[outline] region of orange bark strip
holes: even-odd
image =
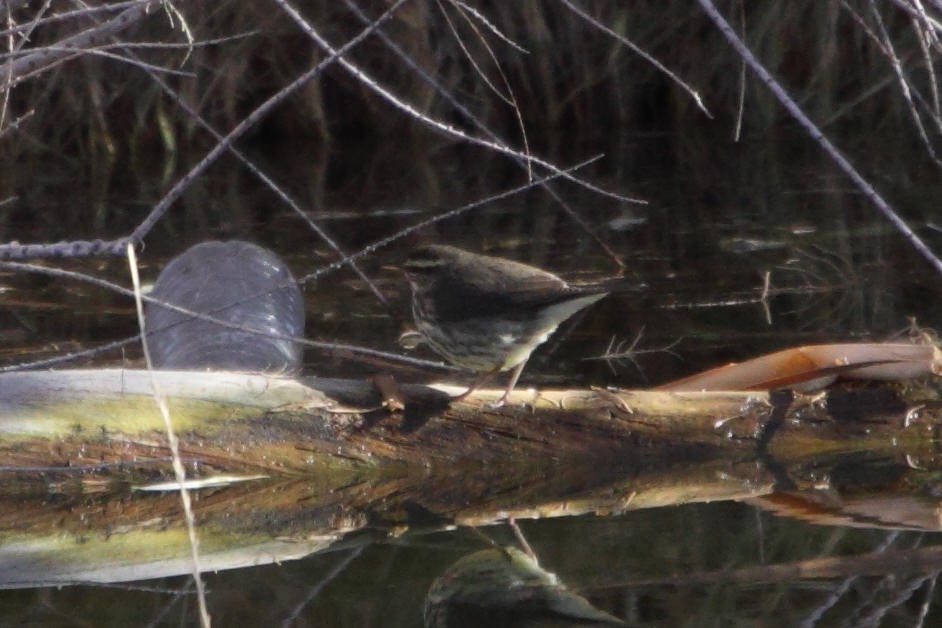
[[[901,343],[846,343],[836,344],[812,345],[788,349],[758,357],[741,363],[735,363],[711,369],[659,386],[656,390],[679,391],[761,390],[785,387],[794,387],[806,391],[825,387],[839,379],[905,380],[932,374],[942,374],[942,354],[935,345],[926,344],[922,345]]]

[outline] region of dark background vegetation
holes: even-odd
[[[820,338],[891,333],[902,328],[924,286],[886,285],[887,258],[923,264],[748,70],[703,9],[689,2],[594,2],[579,6],[623,41],[603,32],[561,2],[534,1],[474,5],[440,2],[407,2],[375,33],[345,57],[421,114],[482,138],[489,134],[562,167],[602,154],[578,174],[601,188],[647,201],[642,207],[563,182],[552,184],[582,224],[546,191],[534,190],[436,224],[360,261],[380,283],[374,268],[398,260],[417,242],[441,240],[550,267],[565,274],[576,271],[617,272],[600,242],[655,290],[649,300],[625,305],[652,307],[702,305],[731,298],[755,298],[766,270],[786,267],[773,277],[780,331],[814,330]],[[182,107],[185,103],[222,134],[326,55],[277,2],[177,2],[173,12],[157,4],[114,37],[97,38],[80,54],[40,60],[34,72],[13,75],[8,64],[0,142],[0,243],[124,237],[217,142]],[[725,2],[719,6],[759,59],[838,146],[919,231],[935,241],[933,193],[939,170],[931,151],[940,130],[933,71],[937,50],[930,19],[905,2]],[[450,137],[378,96],[362,79],[334,63],[252,124],[235,144],[349,253],[432,215],[526,182],[527,170],[493,150]],[[247,169],[226,152],[192,180],[143,240],[145,275],[152,277],[165,258],[202,239],[236,237],[260,242],[288,259],[298,276],[338,256]],[[57,50],[63,38],[95,30],[111,15],[74,8],[75,18],[52,20],[58,5],[44,13],[37,3],[9,2],[8,58]],[[355,339],[363,328],[343,323],[355,315],[407,318],[404,308],[357,301],[361,287],[347,271],[322,277],[312,309],[328,310],[311,335]],[[662,329],[634,307],[620,307],[616,341],[632,337],[644,325],[655,347],[684,337],[743,332],[742,319],[759,322],[761,315],[726,309]],[[63,343],[84,335],[99,339],[135,328],[126,299],[102,294],[121,316],[76,320],[76,312],[101,310],[101,300],[72,299],[64,335],[61,318],[34,317],[35,340],[52,335]],[[305,2],[292,6],[336,47],[363,30],[389,3]],[[624,45],[628,40],[678,76],[678,82]],[[891,68],[898,57],[912,93],[908,101]],[[679,81],[700,93],[712,117],[705,115]],[[68,296],[56,291],[41,300],[60,302]],[[124,275],[119,259],[105,273]],[[386,338],[399,334],[395,323],[383,331]],[[928,142],[921,139],[916,122],[928,129]],[[54,285],[85,294],[89,287]],[[729,337],[709,345],[731,345]]]
[[[738,161],[755,150],[770,163],[802,163],[809,176],[827,177],[830,171],[813,141],[793,142],[794,124],[765,88],[748,74],[742,82],[741,63],[703,12],[690,2],[588,2],[585,10],[656,58],[703,95],[714,118],[710,121],[664,73],[556,2],[481,3],[477,8],[505,36],[526,49],[521,53],[449,3],[409,2],[382,28],[409,57],[493,131],[513,146],[523,146],[516,110],[494,94],[489,83],[504,92],[509,85],[532,152],[562,165],[599,151],[611,156],[593,167],[595,180],[628,194],[644,195],[653,177],[668,170],[690,186],[678,193],[700,195],[718,178],[749,195]],[[137,64],[87,53],[23,80],[6,91],[5,124],[32,112],[18,128],[4,133],[0,186],[9,202],[0,227],[3,240],[64,238],[117,236],[129,229],[169,185],[216,143]],[[313,213],[339,206],[368,215],[382,204],[438,207],[452,187],[478,184],[494,190],[520,176],[500,155],[441,136],[371,93],[360,80],[335,65],[297,91],[250,130],[240,143]],[[908,184],[933,179],[938,174],[926,155],[883,51],[840,2],[722,3],[760,60],[782,81],[795,99],[871,177],[887,176],[893,164],[879,155],[910,154]],[[133,49],[141,60],[168,71],[159,74],[216,129],[229,130],[258,104],[324,56],[283,12],[268,2],[182,2],[177,5],[195,39],[191,49],[177,19],[158,9],[121,36],[127,43],[147,42],[161,47]],[[256,182],[225,157],[214,167],[211,181],[197,181],[161,226],[164,234],[198,226],[217,227],[248,210],[261,220],[280,210],[267,198],[241,199]],[[349,59],[428,116],[471,130],[467,119],[374,36],[351,52]],[[891,3],[881,3],[882,16],[918,90],[929,88],[911,16]],[[296,7],[337,46],[364,26],[342,2],[301,2]],[[95,23],[88,18],[41,24],[30,34],[29,49],[40,49]],[[741,88],[744,92],[742,142],[732,143]],[[29,3],[14,14],[23,25],[36,9]],[[686,219],[708,229],[712,216],[691,215]],[[866,20],[868,2],[847,3]],[[387,4],[360,7],[373,17]],[[742,200],[763,210],[761,199],[748,196]],[[124,49],[109,47],[109,54],[125,56]]]
[[[648,288],[645,293],[605,302],[537,354],[523,379],[648,384],[758,352],[811,342],[888,337],[910,325],[940,326],[939,277],[798,125],[729,45],[701,3],[657,0],[580,2],[583,11],[657,60],[703,97],[709,117],[677,81],[557,0],[486,1],[463,3],[410,0],[381,26],[402,56],[374,33],[345,57],[421,114],[482,138],[489,134],[564,168],[603,153],[577,175],[604,190],[646,200],[643,206],[562,181],[551,185],[567,206],[536,188],[426,227],[359,259],[362,269],[391,300],[381,304],[357,275],[345,268],[307,283],[309,337],[398,351],[395,339],[408,317],[405,285],[382,266],[397,262],[418,242],[443,241],[544,266],[567,275],[620,273],[604,244]],[[97,13],[78,3],[0,0],[5,55],[0,58],[0,243],[6,256],[128,283],[125,259],[107,255],[73,258],[15,256],[16,244],[123,238],[218,143],[180,105],[186,104],[224,135],[257,107],[327,56],[288,14],[293,8],[336,47],[349,40],[392,3],[349,1],[174,1],[172,10],[154,2],[129,27],[61,53],[63,38],[91,32],[126,8]],[[716,5],[763,65],[933,250],[941,250],[938,71],[942,7],[934,0],[722,0]],[[444,212],[527,182],[528,171],[502,153],[447,135],[382,99],[360,78],[334,62],[251,125],[234,144],[348,253]],[[594,570],[613,582],[749,564],[772,547],[788,557],[863,551],[889,541],[884,532],[812,528],[733,504],[647,511],[638,516],[536,522],[526,527],[555,571],[586,582]],[[284,257],[299,278],[339,258],[292,209],[227,152],[191,180],[139,244],[144,276],[152,280],[167,259],[202,239],[240,238],[262,243]],[[0,268],[0,357],[7,366],[63,355],[137,332],[131,300],[90,284],[7,266]],[[433,576],[477,541],[442,534],[433,547],[378,545],[310,606],[311,625],[345,612],[335,625],[419,625],[418,603]],[[648,626],[698,616],[700,625],[759,622],[790,626],[811,614],[834,582],[819,581],[747,588],[651,588],[606,601]],[[332,564],[329,554],[289,565],[210,577],[217,618],[283,618]],[[85,616],[104,621],[140,610],[144,598],[155,616],[166,606],[160,594],[74,589],[3,594],[12,619],[69,622],[68,609],[86,603]],[[311,351],[306,371],[364,375],[379,367]],[[635,356],[638,367],[581,360],[629,343],[643,329],[639,349],[674,348]],[[888,604],[900,626],[919,623],[921,597]],[[91,358],[96,363],[137,363],[139,350],[132,345]],[[859,579],[853,592],[867,602],[877,579]],[[765,273],[771,273],[770,318],[760,303]],[[259,578],[276,591],[264,600],[252,599]],[[37,55],[30,72],[13,64],[26,55]],[[845,596],[846,617],[853,617],[858,599]],[[361,572],[378,574],[376,586],[364,587]],[[928,539],[912,532],[901,540],[914,546]]]

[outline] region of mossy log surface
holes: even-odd
[[[5,470],[80,469],[118,463],[153,480],[153,469],[168,456],[164,426],[153,392],[153,383],[165,398],[187,462],[218,472],[301,474],[385,468],[397,465],[417,465],[425,469],[497,462],[508,466],[565,459],[655,461],[694,455],[702,459],[758,448],[786,458],[836,450],[862,450],[889,445],[918,448],[936,437],[942,413],[934,388],[892,385],[837,389],[813,395],[755,392],[675,392],[613,389],[516,391],[507,405],[496,409],[488,405],[500,392],[486,389],[454,404],[447,396],[457,388],[403,385],[404,411],[388,411],[371,382],[322,378],[293,379],[240,373],[154,372],[131,370],[77,370],[0,374],[0,456]]]
[[[770,494],[786,475],[798,489],[812,487],[812,474],[802,472],[848,452],[871,451],[934,466],[936,437],[942,411],[932,386],[889,386],[836,389],[817,396],[795,396],[790,393],[569,390],[517,391],[505,408],[487,406],[502,391],[484,390],[458,403],[448,403],[455,387],[402,386],[404,412],[388,411],[371,382],[317,378],[294,379],[235,373],[155,372],[158,389],[167,400],[190,478],[242,478],[193,492],[204,569],[220,569],[288,559],[361,538],[349,534],[362,529],[491,524],[505,519],[613,512],[715,499],[754,499]],[[163,421],[153,396],[151,374],[131,369],[0,374],[0,587],[134,579],[184,573],[189,569],[187,542],[176,490],[152,490],[173,479]]]

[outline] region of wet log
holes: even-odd
[[[240,373],[119,370],[115,369],[9,373],[0,376],[0,459],[5,470],[20,470],[19,476],[72,469],[121,469],[129,482],[154,481],[166,473],[166,436],[153,394],[152,381],[167,399],[186,462],[199,473],[286,474],[358,474],[400,464],[430,469],[499,463],[506,468],[565,460],[655,461],[717,458],[730,452],[764,450],[785,458],[829,451],[864,450],[891,446],[920,449],[936,436],[941,414],[938,396],[931,386],[884,385],[877,387],[837,388],[810,396],[793,393],[618,390],[614,389],[515,391],[508,404],[497,409],[489,405],[502,391],[484,389],[455,404],[448,397],[459,390],[445,386],[403,386],[404,411],[388,411],[378,390],[369,381],[279,377]]]
[[[493,524],[504,519],[613,512],[705,500],[761,498],[787,480],[799,488],[812,489],[819,474],[802,475],[801,464],[853,450],[887,451],[897,458],[931,465],[941,409],[932,385],[886,386],[836,389],[814,396],[777,393],[574,390],[516,391],[508,407],[488,407],[503,391],[486,389],[458,403],[449,403],[450,387],[402,386],[403,412],[388,411],[372,382],[336,379],[271,377],[246,373],[155,372],[157,386],[167,399],[190,477],[226,480],[194,492],[203,568],[220,569],[288,559],[358,541],[348,533],[368,527],[394,529]],[[151,375],[144,371],[96,370],[5,374],[0,384],[0,587],[126,580],[188,572],[186,532],[172,478],[163,424],[153,397]]]
[[[317,551],[370,543],[376,534],[350,534],[368,528],[393,531],[398,535],[413,530],[418,534],[455,525],[487,526],[513,518],[557,517],[588,513],[602,514],[696,501],[745,498],[769,492],[772,478],[753,464],[713,462],[705,465],[690,464],[639,472],[613,468],[602,469],[559,467],[536,478],[505,475],[494,467],[432,476],[404,466],[381,477],[367,476],[339,485],[312,476],[269,478],[194,492],[194,508],[200,540],[201,568],[219,570],[289,560]],[[188,542],[177,492],[153,493],[77,482],[42,497],[0,495],[0,589],[82,582],[111,582],[184,574],[190,571]]]

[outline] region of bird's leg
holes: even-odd
[[[485,372],[479,375],[478,377],[465,392],[451,398],[451,401],[460,401],[464,399],[488,381],[492,377],[499,372],[500,367]]]
[[[523,370],[527,360],[524,360],[513,369],[507,386],[503,395],[495,402],[489,405],[494,408],[502,407],[507,401],[509,395],[514,388]]]
[[[505,404],[509,395],[514,388],[521,374],[526,363],[526,359],[513,369],[507,386],[503,394],[497,401],[487,403],[488,407],[495,408],[499,408]],[[500,366],[484,373],[474,381],[467,391],[451,398],[451,401],[460,401],[464,399],[480,387],[496,374],[500,371]]]

